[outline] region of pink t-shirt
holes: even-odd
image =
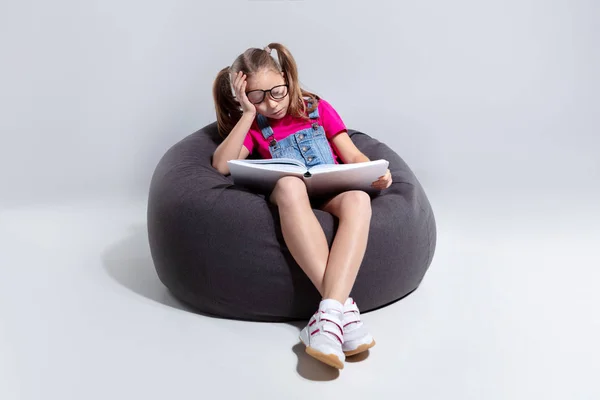
[[[340,163],[339,155],[331,144],[331,140],[339,133],[346,130],[346,127],[339,115],[331,105],[321,98],[318,104],[318,109],[319,117],[317,121],[325,130],[326,136],[330,143],[334,160],[336,164]],[[289,114],[278,120],[269,118],[268,121],[273,131],[273,135],[277,141],[281,141],[291,134],[295,133],[302,129],[311,128],[312,120],[307,121],[293,117]],[[268,159],[272,158],[269,149],[268,141],[264,139],[263,135],[258,126],[257,120],[255,119],[243,143],[250,153],[257,151],[261,158]]]

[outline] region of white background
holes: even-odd
[[[177,140],[216,120],[210,89],[218,70],[228,65],[248,47],[261,47],[279,41],[289,47],[298,64],[301,83],[331,102],[351,129],[361,130],[387,143],[407,161],[421,179],[432,179],[449,187],[500,186],[507,188],[554,188],[557,183],[578,189],[600,179],[598,160],[598,114],[600,107],[599,3],[592,1],[388,1],[89,1],[3,1],[0,7],[0,85],[1,183],[2,199],[27,202],[84,190],[88,194],[118,191],[146,191],[152,171],[165,150]]]

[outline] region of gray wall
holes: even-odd
[[[600,60],[600,3],[591,0],[419,1],[332,1],[296,0],[203,2],[197,1],[92,1],[58,0],[53,2],[4,0],[0,4],[0,202],[32,202],[63,196],[122,194],[144,194],[155,165],[168,146],[215,119],[210,89],[216,72],[248,47],[262,47],[275,40],[289,46],[298,63],[302,83],[332,103],[350,128],[362,130],[392,146],[413,168],[425,185],[477,190],[487,187],[552,190],[558,184],[576,191],[600,182],[599,162]]]

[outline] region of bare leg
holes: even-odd
[[[331,213],[339,218],[339,226],[329,255],[324,277],[322,293],[323,298],[331,298],[337,300],[343,304],[349,296],[365,253],[370,225],[371,215],[371,200],[368,194],[362,191],[350,191],[339,194],[325,203],[322,209]]]
[[[284,240],[293,257],[312,282],[319,292],[323,296],[322,286],[329,253],[329,249],[325,235],[311,207],[304,182],[296,177],[284,177],[279,180],[270,197],[270,201],[278,206]]]
[[[343,304],[348,297],[353,286],[366,249],[371,216],[371,204],[369,195],[361,191],[350,191],[339,194],[324,204],[322,209],[339,218],[339,225],[330,253],[324,233],[312,210],[304,184],[300,179],[293,177],[286,177],[279,180],[269,200],[278,206],[284,239],[293,257],[323,297],[336,299]]]

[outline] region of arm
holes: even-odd
[[[332,143],[345,164],[352,163],[369,162],[369,158],[362,153],[354,144],[347,133],[347,131],[343,131],[332,138]],[[379,190],[386,189],[391,185],[392,181],[391,174],[388,168],[385,175],[381,177],[376,181],[372,183],[373,187]]]
[[[332,140],[332,144],[335,148],[338,154],[341,158],[344,164],[364,162],[370,161],[355,145],[350,138],[346,130],[344,130],[334,136]]]
[[[254,121],[255,115],[244,113],[238,122],[229,134],[219,146],[218,146],[213,155],[212,166],[224,175],[229,175],[229,170],[227,163],[229,160],[246,158],[249,154],[248,150],[243,145],[245,137]]]

